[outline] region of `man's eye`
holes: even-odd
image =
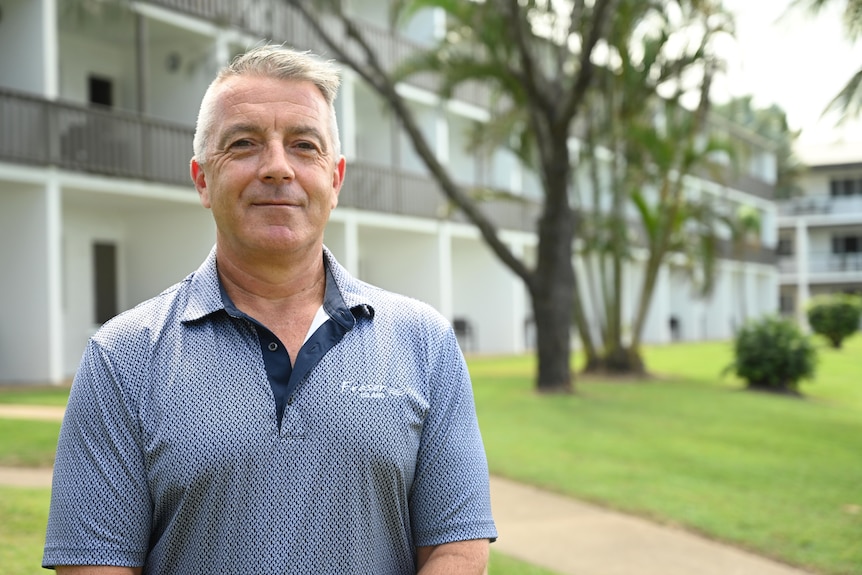
[[[314,143],[305,141],[295,143],[295,147],[303,151],[317,151],[318,147]]]
[[[253,145],[253,141],[246,139],[240,139],[230,144],[230,148],[242,148],[249,147]]]

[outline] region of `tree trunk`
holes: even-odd
[[[538,366],[537,389],[540,393],[571,393],[573,389],[570,365],[571,339],[570,333],[573,292],[573,282],[564,281],[561,273],[546,270],[540,273],[554,274],[555,281],[540,281],[532,296],[533,311],[536,325]],[[573,273],[569,273],[570,279],[574,278]]]
[[[571,328],[576,287],[573,260],[574,216],[568,201],[567,178],[567,164],[563,162],[548,173],[552,174],[546,183],[548,192],[542,216],[539,222],[538,260],[535,272],[535,280],[529,285],[536,325],[538,366],[537,390],[541,393],[571,393],[573,389],[570,365],[571,341]]]

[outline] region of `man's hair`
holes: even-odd
[[[333,155],[336,161],[340,155],[340,142],[334,104],[340,83],[340,76],[337,68],[332,61],[324,61],[308,52],[298,52],[279,45],[261,45],[237,56],[232,62],[221,70],[209,86],[203,97],[198,115],[193,143],[194,159],[200,164],[204,164],[208,158],[210,141],[213,128],[213,114],[220,85],[229,78],[243,76],[256,76],[275,79],[308,81],[313,83],[322,94],[329,108],[330,137]]]

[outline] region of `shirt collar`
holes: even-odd
[[[374,309],[360,293],[359,284],[336,260],[330,251],[324,245],[323,256],[326,272],[326,283],[323,306],[331,318],[347,329],[351,329],[358,318],[363,317],[370,319],[374,318]],[[193,322],[217,311],[234,309],[233,304],[222,289],[217,270],[216,259],[216,249],[214,246],[208,256],[200,266],[190,277],[189,299],[181,318],[182,322]]]

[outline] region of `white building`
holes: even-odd
[[[807,325],[805,311],[808,300],[815,295],[841,292],[862,294],[862,153],[858,145],[834,144],[799,149],[799,157],[809,168],[799,182],[804,192],[803,196],[779,203],[779,235],[780,305],[782,313],[796,315],[801,325]]]
[[[160,292],[197,267],[215,242],[211,215],[201,207],[188,175],[194,121],[202,93],[218,69],[235,54],[266,39],[325,54],[325,48],[280,0],[0,0],[0,298],[4,305],[0,327],[0,382],[61,383],[73,374],[87,339],[106,318]],[[448,317],[466,319],[473,330],[467,351],[515,353],[529,349],[530,306],[524,286],[492,254],[460,214],[453,215],[400,128],[371,90],[347,72],[337,105],[344,152],[348,159],[346,182],[326,236],[326,243],[347,268],[366,281],[428,301]],[[765,222],[759,256],[740,261],[727,248],[714,297],[702,302],[691,295],[682,274],[670,266],[662,275],[644,341],[670,341],[669,316],[677,316],[683,339],[726,338],[743,317],[776,309],[777,275],[770,253],[776,242],[770,155],[755,155],[748,172],[726,186],[692,178],[693,190],[716,195],[729,203],[755,205]],[[483,159],[466,153],[465,127],[489,117],[470,93],[442,104],[427,85],[402,86],[437,152],[460,181],[522,192],[537,189],[537,181],[504,152]],[[486,205],[514,251],[529,259],[535,245],[535,210],[528,205],[499,203]],[[424,12],[408,25],[411,42],[434,38],[443,27],[439,12]],[[387,19],[379,1],[353,0],[359,24],[369,30]],[[380,28],[376,36],[386,56],[410,48],[405,39],[392,37]],[[748,306],[741,311],[734,293],[742,288]]]

